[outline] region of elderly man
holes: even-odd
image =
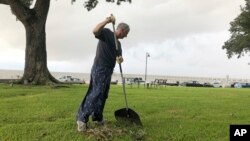
[[[103,111],[108,94],[110,86],[111,78],[116,62],[121,63],[123,62],[121,45],[118,40],[118,51],[116,48],[114,35],[119,39],[126,37],[130,30],[129,26],[125,23],[118,24],[116,32],[114,34],[111,30],[107,28],[103,28],[110,23],[115,23],[115,18],[112,14],[103,21],[96,25],[93,31],[93,33],[97,39],[99,39],[97,46],[96,54],[93,65],[91,71],[91,78],[89,87],[87,92],[79,108],[77,115],[77,124],[78,128],[77,129],[79,132],[86,131],[87,127],[87,123],[91,114],[93,122],[99,125],[104,124]]]

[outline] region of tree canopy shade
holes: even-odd
[[[19,82],[24,83],[38,84],[43,85],[49,83],[59,83],[50,73],[47,67],[47,63],[46,40],[46,34],[45,30],[48,13],[50,5],[50,0],[5,0],[0,0],[0,4],[4,4],[10,6],[12,12],[20,22],[24,25],[26,33],[26,39],[25,60],[24,73],[22,78]],[[95,8],[98,3],[98,0],[89,0],[84,2],[84,7],[88,10]],[[122,2],[131,2],[131,0],[105,0],[108,2],[116,2],[118,6]],[[35,1],[34,8],[30,8],[33,1]],[[76,1],[77,0],[72,0],[72,3]]]
[[[241,7],[241,14],[237,17],[230,23],[231,26],[229,30],[231,34],[231,36],[229,40],[225,42],[222,48],[225,49],[226,49],[226,51],[228,58],[230,58],[234,55],[237,55],[238,58],[242,57],[240,56],[244,56],[244,54],[250,51],[250,0],[245,0],[246,3],[244,7]]]

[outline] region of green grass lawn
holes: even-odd
[[[122,140],[127,141],[139,139],[147,141],[229,141],[229,124],[250,124],[250,89],[218,88],[200,88],[178,87],[172,87],[152,88],[148,89],[126,86],[129,107],[139,114],[144,126],[143,128],[132,126],[123,126],[116,122],[114,115],[114,111],[125,107],[124,97],[122,93],[122,87],[112,85],[105,109],[104,116],[107,122],[104,127],[95,127],[90,120],[90,129],[85,133],[77,133],[76,128],[75,115],[88,87],[85,85],[70,85],[69,88],[62,88],[54,89],[47,86],[25,86],[15,85],[12,87],[6,84],[0,84],[0,141],[32,141],[36,140],[63,141],[80,141],[85,140],[89,141],[100,140]]]

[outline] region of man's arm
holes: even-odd
[[[111,16],[106,18],[105,20],[98,24],[96,26],[93,30],[93,34],[96,36],[100,35],[101,30],[105,27],[105,25],[112,22],[113,23],[115,23],[115,18],[111,13]]]

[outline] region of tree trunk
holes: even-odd
[[[37,0],[33,9],[29,9],[29,5],[25,5],[24,1],[18,0],[0,0],[0,4],[3,4],[10,5],[11,10],[14,15],[16,15],[17,19],[21,21],[21,22],[24,26],[26,31],[26,39],[25,60],[25,64],[24,73],[22,78],[19,82],[26,84],[33,84],[42,85],[50,83],[59,83],[59,81],[54,78],[50,73],[47,67],[47,61],[46,42],[46,38],[45,27],[48,13],[50,5],[50,0]]]
[[[35,22],[31,24],[27,24],[25,25],[26,35],[26,40],[25,61],[25,65],[23,79],[22,77],[21,82],[26,84],[29,83],[33,84],[42,85],[53,82],[58,84],[58,82],[50,73],[47,67],[47,58],[46,45],[46,41],[45,22],[39,21],[41,22]]]

